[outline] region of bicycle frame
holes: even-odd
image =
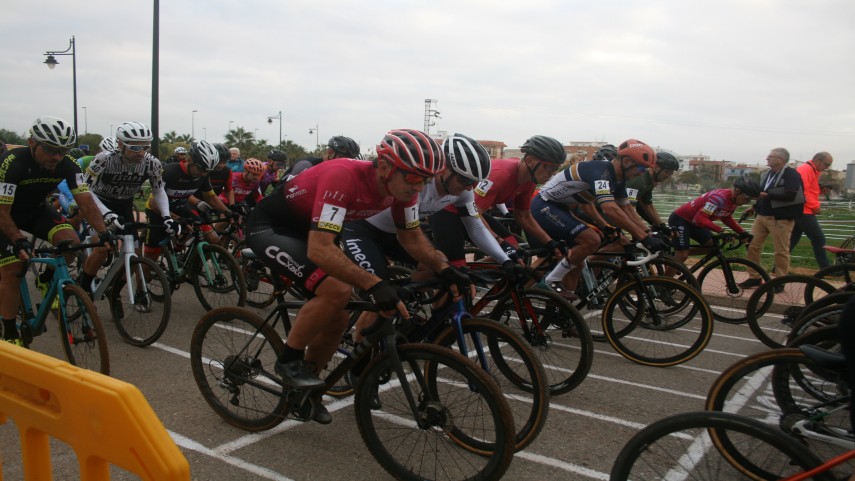
[[[73,283],[64,258],[48,258],[34,257],[30,259],[31,262],[53,266],[54,270],[53,278],[43,299],[34,314],[26,276],[20,280],[20,299],[22,311],[22,323],[19,329],[25,324],[31,336],[41,335],[44,331],[44,324],[53,299],[58,296],[60,309],[64,309],[65,299],[61,287],[68,283]],[[25,340],[25,344],[29,344],[29,340]],[[65,316],[60,316],[62,320]]]
[[[135,249],[134,235],[121,235],[117,237],[121,240],[121,248],[119,253],[123,260],[122,262],[113,262],[107,273],[92,292],[93,299],[103,299],[106,293],[107,289],[111,286],[113,281],[123,268],[127,279],[131,279],[133,273],[130,264],[132,259],[137,257]],[[129,301],[132,305],[135,301],[135,293],[129,281],[125,286],[128,289]],[[140,266],[138,274],[142,279],[143,273]],[[88,247],[86,250],[87,256],[93,252]],[[141,283],[141,288],[146,289],[145,283]],[[87,241],[91,238],[87,237]]]

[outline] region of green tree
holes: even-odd
[[[699,176],[697,172],[693,170],[687,170],[679,174],[679,180],[681,183],[693,185],[699,183]]]
[[[10,130],[4,129],[0,129],[0,139],[7,144],[12,145],[27,145],[27,137],[19,134]]]
[[[225,140],[226,145],[231,148],[236,147],[240,149],[243,157],[245,158],[245,152],[250,152],[256,140],[253,137],[253,133],[246,130],[242,127],[237,128],[232,130],[226,135]]]
[[[177,140],[178,134],[174,130],[164,134],[161,138],[160,141],[165,144],[168,143],[175,143]]]
[[[88,145],[89,147],[90,154],[93,155],[100,151],[99,143],[103,140],[103,135],[92,133],[82,135],[78,139],[78,145]]]

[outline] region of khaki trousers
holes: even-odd
[[[789,243],[790,238],[794,225],[794,220],[777,220],[772,216],[764,216],[758,215],[752,225],[751,232],[753,239],[749,245],[747,251],[747,259],[759,263],[764,244],[768,236],[771,235],[774,249],[774,254],[775,276],[783,276],[788,274],[790,262]]]

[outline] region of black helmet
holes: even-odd
[[[478,182],[488,177],[491,170],[491,160],[489,155],[485,148],[479,143],[473,139],[462,134],[454,134],[446,139],[442,147],[448,164],[450,164],[455,173],[471,180],[471,181]]]
[[[561,164],[565,162],[567,154],[562,144],[557,140],[548,136],[536,135],[530,138],[521,146],[521,150],[524,155],[529,155],[547,163],[556,164]]]
[[[274,149],[269,152],[267,156],[268,160],[275,162],[283,162],[281,163],[287,162],[288,159],[286,154],[283,151]]]
[[[346,158],[360,158],[360,146],[351,138],[343,136],[335,136],[329,139],[328,144],[329,149],[333,150],[336,155]]]
[[[617,155],[617,149],[614,145],[610,144],[605,144],[598,149],[592,156],[592,160],[605,160],[610,161],[614,159]]]
[[[191,161],[198,167],[204,171],[207,172],[213,171],[215,167],[219,162],[218,149],[206,141],[202,140],[191,147],[189,154]]]
[[[758,198],[761,191],[759,184],[755,181],[744,177],[738,177],[733,183],[733,187],[734,187],[740,190],[740,192],[752,198]]]
[[[228,148],[222,143],[213,144],[218,154],[219,162],[226,161],[230,160],[230,152]]]
[[[679,161],[671,153],[664,151],[656,151],[656,166],[660,168],[665,170],[669,170],[675,172],[679,170]]]
[[[78,148],[73,148],[69,151],[69,155],[70,155],[76,159],[78,159],[86,155],[84,151],[82,149]]]

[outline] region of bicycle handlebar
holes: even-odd
[[[636,260],[627,260],[626,264],[629,266],[637,266],[642,265],[647,263],[653,259],[659,256],[660,252],[653,253],[644,247],[642,243],[636,243],[635,247],[641,251],[645,252],[645,256],[643,258]]]

